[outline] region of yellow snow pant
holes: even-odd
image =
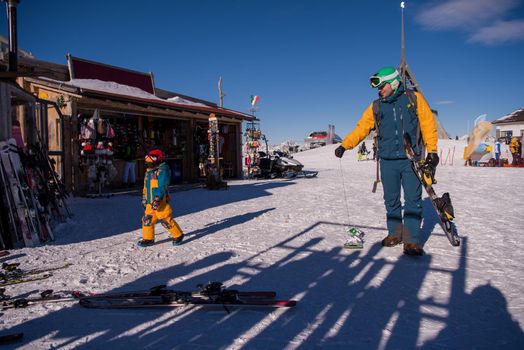
[[[157,210],[153,210],[151,204],[147,204],[146,206],[144,215],[142,219],[142,236],[144,240],[154,240],[154,227],[157,222],[160,222],[168,231],[174,239],[176,239],[183,235],[182,230],[172,216],[172,209],[170,205],[164,200],[162,200]]]

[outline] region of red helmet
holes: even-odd
[[[145,158],[146,162],[158,163],[162,161],[163,157],[163,152],[159,149],[154,149],[150,151],[149,152]]]

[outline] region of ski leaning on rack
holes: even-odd
[[[442,197],[438,197],[433,187],[435,181],[432,176],[424,169],[425,160],[417,160],[408,135],[404,135],[404,149],[407,156],[412,161],[412,167],[415,173],[428,195],[440,221],[442,227],[448,239],[452,246],[460,246],[460,237],[459,237],[455,226],[452,221],[454,218],[454,213],[449,193],[443,193]]]
[[[128,308],[155,308],[178,307],[189,305],[197,305],[208,306],[212,305],[219,306],[226,308],[230,306],[269,307],[293,307],[298,303],[294,300],[276,300],[272,299],[277,296],[274,291],[241,291],[224,288],[221,282],[212,282],[204,286],[199,284],[197,291],[179,291],[166,289],[166,285],[156,286],[147,291],[127,292],[103,294],[91,296],[81,297],[78,303],[87,308],[111,309]]]
[[[39,244],[38,234],[34,225],[34,218],[26,201],[25,192],[25,187],[20,180],[18,171],[20,170],[14,168],[10,155],[9,146],[7,142],[2,141],[0,144],[0,155],[1,163],[2,181],[6,186],[7,194],[9,198],[9,209],[12,213],[14,223],[15,227],[13,229],[21,232],[23,240],[26,246],[31,247],[35,246]]]

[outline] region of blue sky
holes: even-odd
[[[334,124],[339,135],[343,136],[353,128],[366,107],[376,96],[376,90],[369,88],[368,77],[385,64],[397,66],[400,60],[400,1],[372,0],[365,1],[233,0],[152,1],[134,0],[46,1],[22,0],[18,7],[19,45],[41,59],[66,64],[66,54],[155,74],[155,86],[212,101],[218,102],[217,79],[222,76],[226,107],[247,113],[251,94],[262,96],[257,114],[271,143],[303,139],[311,130],[326,130],[328,124]],[[524,85],[521,78],[524,72],[524,0],[443,0],[439,1],[407,1],[405,10],[406,32],[406,58],[432,108],[437,109],[442,123],[451,136],[462,135],[477,116],[486,112],[490,121],[524,106]],[[2,10],[0,32],[6,37],[6,15]]]

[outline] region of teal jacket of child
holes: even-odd
[[[151,169],[147,169],[144,179],[143,198],[145,198],[147,204],[151,204],[156,196],[162,201],[167,199],[168,193],[168,186],[170,182],[170,170],[169,166],[165,163],[161,163],[159,166]]]

